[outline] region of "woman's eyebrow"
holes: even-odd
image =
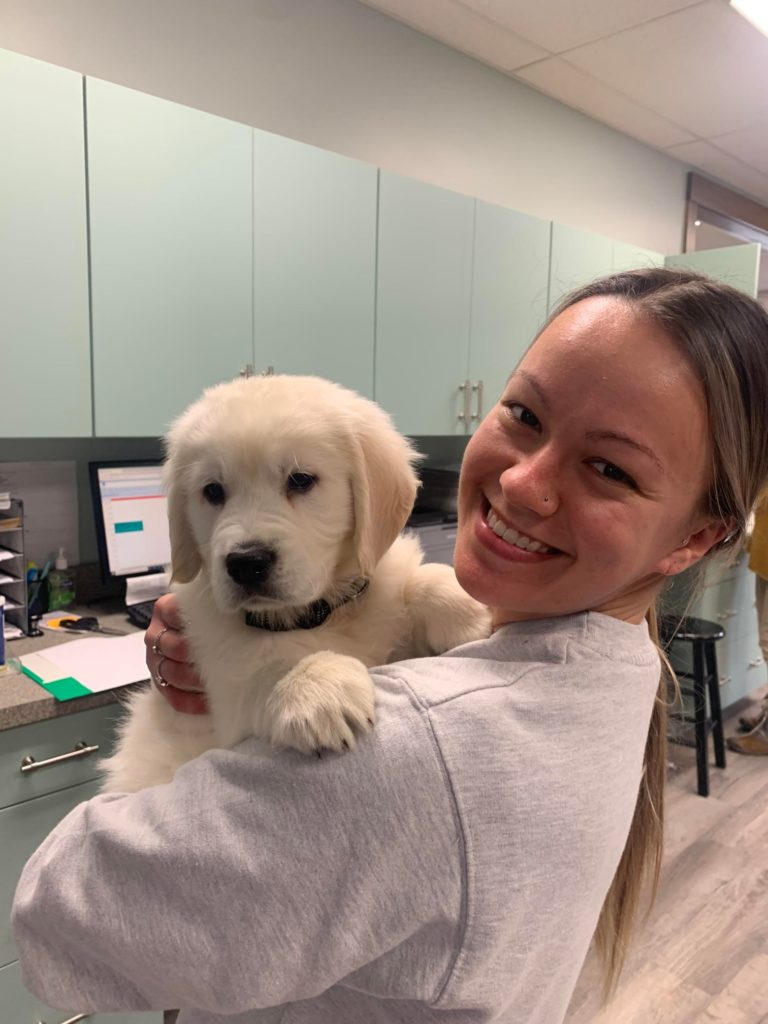
[[[542,387],[537,379],[533,375],[522,369],[518,368],[510,374],[507,383],[512,380],[515,376],[520,376],[527,381],[537,394],[546,409],[550,410],[550,403]]]
[[[657,464],[660,469],[664,468],[660,460],[650,448],[627,435],[616,431],[588,431],[585,436],[588,440],[610,440],[622,442],[627,444],[647,455]]]

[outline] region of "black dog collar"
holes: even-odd
[[[333,604],[322,598],[315,601],[311,604],[293,620],[289,621],[283,620],[279,613],[260,612],[246,611],[244,619],[246,626],[272,631],[291,631],[299,629],[306,630],[315,628],[321,625],[326,621],[333,611],[363,594],[369,586],[369,580],[359,577],[350,584],[350,591]]]

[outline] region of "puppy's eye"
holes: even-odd
[[[311,474],[300,472],[296,472],[289,476],[287,482],[287,489],[288,493],[305,493],[310,490],[317,483],[317,478]]]
[[[212,505],[223,505],[226,499],[226,495],[223,486],[219,483],[214,481],[209,483],[204,487],[202,492],[203,496],[208,503]]]

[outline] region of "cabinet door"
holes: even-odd
[[[609,238],[559,224],[553,222],[552,236],[549,299],[549,310],[554,309],[565,296],[574,289],[612,272],[614,268],[614,242]]]
[[[87,268],[85,165],[82,78],[76,73],[0,49],[0,265],[0,346],[3,388],[0,410],[0,437],[86,436],[91,434],[91,378]]]
[[[92,781],[0,810],[0,848],[3,852],[0,874],[0,965],[14,961],[17,956],[10,929],[10,911],[16,886],[23,867],[27,860],[57,823],[65,817],[77,804],[96,795],[100,785],[98,781]]]
[[[667,266],[685,268],[697,271],[745,292],[753,297],[757,298],[761,251],[761,246],[756,243],[747,244],[668,256],[665,262]]]
[[[252,358],[252,128],[99,80],[87,79],[87,100],[95,407],[95,433],[100,436],[157,435],[207,386],[236,375]]]
[[[452,434],[465,432],[464,422],[458,418],[464,406],[460,386],[467,378],[469,337],[474,199],[428,185],[381,171],[380,176],[375,377],[375,399],[393,415],[400,430],[409,434]]]
[[[377,171],[373,166],[262,131],[254,131],[254,351],[256,371],[272,365],[277,373],[310,374],[331,379],[373,398],[374,302],[375,288]]]
[[[59,1024],[72,1018],[72,1014],[52,1009],[29,993],[22,984],[20,965],[15,962],[0,969],[0,1004],[3,1008],[3,1022],[9,1024]],[[158,1012],[152,1013],[106,1013],[90,1014],[83,1020],[90,1024],[162,1024],[162,1014]]]
[[[612,270],[616,272],[643,268],[658,267],[663,267],[665,262],[664,255],[655,251],[642,248],[626,243],[614,241],[613,246],[613,253]]]
[[[471,426],[475,425],[486,411],[498,400],[507,379],[522,357],[546,318],[551,223],[477,200],[475,228],[469,376],[474,386],[483,389],[474,395]]]

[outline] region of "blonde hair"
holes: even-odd
[[[637,314],[660,326],[687,356],[696,371],[706,395],[711,453],[711,482],[698,507],[708,518],[728,524],[728,534],[698,563],[699,574],[718,553],[731,553],[743,543],[748,518],[768,480],[768,314],[759,303],[734,288],[689,271],[656,268],[616,274],[596,281],[569,294],[549,318],[548,324],[567,308],[594,296],[614,297],[627,302]],[[598,922],[594,940],[603,966],[603,1000],[607,1002],[617,985],[646,889],[649,885],[648,913],[657,893],[663,854],[664,796],[666,778],[668,686],[674,675],[659,642],[656,606],[647,615],[650,633],[660,650],[663,667],[645,749],[642,780],[627,841]]]

